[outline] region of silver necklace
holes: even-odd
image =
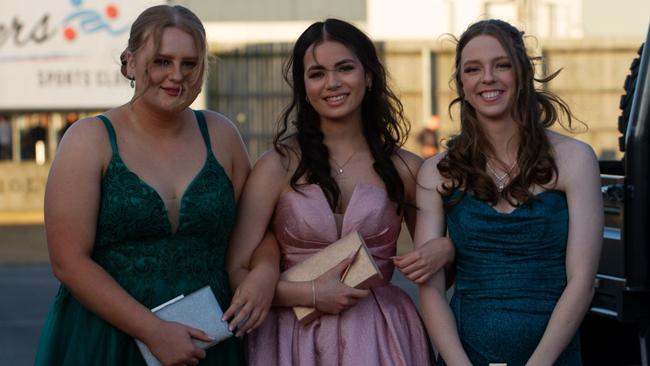
[[[355,155],[357,151],[354,151],[346,160],[343,164],[339,164],[333,157],[330,157],[331,161],[333,162],[336,167],[335,171],[336,173],[336,175],[340,175],[344,173],[344,168],[351,160]]]
[[[486,161],[486,165],[488,169],[495,179],[495,183],[497,187],[498,192],[501,193],[504,189],[506,185],[509,181],[509,175],[516,165],[517,161],[515,160],[511,166],[500,176],[494,168],[490,165],[489,161]]]

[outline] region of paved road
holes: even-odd
[[[32,365],[40,331],[59,283],[53,276],[49,265],[45,240],[45,231],[43,225],[0,225],[0,365],[8,365],[15,366]],[[403,289],[417,302],[417,288],[397,272],[392,281]],[[398,245],[398,252],[405,252],[410,245],[407,235],[402,235]]]
[[[47,314],[49,307],[58,287],[58,282],[53,276],[48,264],[31,264],[29,265],[0,265],[0,294],[2,294],[0,304],[0,351],[0,365],[11,365],[15,366],[32,365],[40,331]],[[406,289],[410,296],[416,296],[416,288],[398,274],[394,277],[393,282]]]
[[[0,224],[0,264],[39,264],[48,263],[48,255],[45,237],[45,227],[41,224],[7,225]]]
[[[32,365],[39,334],[51,302],[57,290],[58,283],[52,274],[48,264],[32,264],[28,265],[0,265],[0,365],[10,365],[15,366]]]

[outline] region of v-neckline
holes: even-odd
[[[355,184],[345,209],[342,213],[337,213],[333,211],[328,202],[325,193],[320,186],[321,185],[311,183],[313,184],[307,184],[307,186],[313,186],[319,193],[320,202],[328,208],[327,211],[331,219],[330,221],[333,226],[335,232],[338,240],[347,233],[345,232],[347,219],[349,211],[353,208],[353,204],[357,198],[358,194],[357,193],[362,186],[367,186],[373,189],[379,190],[385,193],[382,189],[374,185],[365,183],[359,183]],[[335,215],[340,215],[341,219],[340,218],[341,225],[340,232],[338,227]]]
[[[174,227],[169,215],[169,210],[159,192],[150,184],[141,177],[135,172],[129,168],[119,154],[114,154],[114,159],[117,158],[127,172],[137,178],[140,183],[150,191],[154,195],[164,211],[168,232],[171,236],[175,236],[178,233],[182,226],[183,209],[184,203],[186,197],[193,187],[195,183],[203,174],[207,168],[210,158],[210,154],[206,151],[207,156],[201,168],[194,176],[185,188],[180,198],[178,207],[176,229],[173,230]]]

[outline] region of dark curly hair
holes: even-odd
[[[463,195],[469,192],[477,198],[496,205],[502,197],[515,207],[528,202],[535,196],[530,191],[530,186],[556,184],[558,169],[553,155],[553,151],[545,130],[559,120],[562,113],[566,118],[566,126],[571,127],[573,116],[568,106],[560,97],[546,90],[536,88],[534,82],[545,84],[557,76],[561,69],[546,77],[536,79],[534,72],[534,62],[540,59],[528,56],[524,42],[524,33],[520,31],[508,23],[500,20],[491,19],[480,21],[471,25],[457,41],[453,79],[458,95],[449,105],[449,112],[455,103],[460,105],[460,117],[461,127],[460,134],[451,137],[447,142],[447,153],[437,165],[440,175],[449,181],[442,185],[441,194],[449,197],[455,190],[460,188]],[[486,137],[477,118],[475,109],[465,100],[461,78],[461,57],[464,47],[474,38],[481,35],[487,35],[495,38],[501,45],[511,61],[516,83],[511,113],[512,117],[517,124],[519,143],[516,162],[517,170],[503,191],[499,193],[495,183],[486,172],[487,156],[494,156],[494,149]],[[460,198],[448,201],[448,205],[454,205]]]
[[[370,151],[374,160],[373,167],[384,183],[389,198],[398,204],[398,212],[402,211],[405,199],[404,185],[398,172],[391,159],[402,145],[410,129],[410,125],[403,115],[403,106],[387,84],[387,74],[378,57],[374,44],[364,33],[354,26],[344,21],[336,19],[326,19],[325,21],[313,23],[300,36],[294,46],[291,57],[286,62],[283,69],[284,78],[291,87],[293,92],[292,100],[283,112],[274,141],[274,146],[277,152],[284,156],[289,151],[293,151],[300,159],[290,182],[292,188],[298,191],[300,178],[304,178],[307,184],[319,184],[325,194],[331,208],[335,211],[340,205],[340,188],[331,174],[330,153],[323,141],[324,135],[320,128],[320,116],[307,101],[304,76],[304,56],[310,46],[320,44],[326,41],[334,41],[343,44],[355,54],[372,80],[372,87],[366,90],[362,103],[362,130]],[[295,150],[288,141],[297,141],[299,152]]]

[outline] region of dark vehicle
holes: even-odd
[[[650,177],[650,28],[644,45],[639,50],[639,57],[634,60],[630,68],[631,72],[624,83],[625,93],[621,98],[620,107],[623,111],[617,124],[621,135],[619,144],[624,156],[621,161],[601,161],[600,165],[605,215],[605,227],[603,235],[603,249],[595,285],[595,293],[589,313],[582,324],[581,333],[584,365],[638,365],[649,366],[650,333],[650,192],[648,184]]]

